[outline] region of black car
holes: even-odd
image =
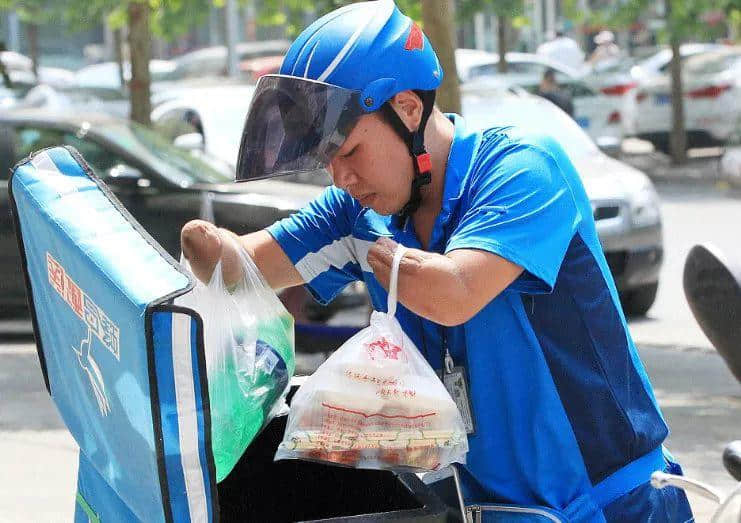
[[[0,203],[0,265],[3,277],[0,281],[0,308],[6,311],[25,308],[26,300],[17,241],[14,234],[9,205],[7,181],[11,170],[16,163],[33,152],[50,146],[67,145],[75,147],[145,229],[177,260],[180,255],[179,233],[183,224],[192,219],[203,218],[241,234],[259,230],[305,205],[322,191],[322,187],[279,180],[270,180],[239,184],[232,183],[235,174],[230,166],[214,158],[178,149],[154,132],[133,122],[96,114],[78,114],[50,115],[46,111],[16,110],[0,114]],[[352,288],[330,308],[320,307],[308,299],[296,298],[295,292],[307,293],[301,289],[292,291],[285,301],[291,304],[289,310],[300,320],[325,322],[339,310],[364,304],[367,300],[361,290]],[[300,310],[295,307],[297,302],[302,304]]]

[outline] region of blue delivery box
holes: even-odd
[[[446,506],[412,474],[397,476],[387,471],[363,471],[296,461],[273,462],[273,456],[285,429],[285,417],[274,418],[255,439],[229,475],[218,484],[211,442],[211,419],[202,320],[196,311],[175,304],[176,299],[194,288],[193,278],[148,235],[72,147],[57,147],[39,151],[15,166],[9,182],[10,201],[21,252],[38,354],[46,387],[80,450],[75,515],[75,522],[176,522],[381,521],[446,522]]]

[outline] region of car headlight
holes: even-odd
[[[660,223],[661,219],[658,196],[652,185],[647,185],[630,197],[631,218],[632,222],[635,227],[642,227],[654,225]]]

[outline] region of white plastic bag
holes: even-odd
[[[393,470],[397,472],[435,470],[455,462],[464,463],[468,445],[465,427],[457,407],[437,375],[403,331],[396,318],[398,268],[405,249],[400,244],[394,256],[388,300],[388,313],[373,311],[369,326],[344,343],[301,387],[293,398],[284,438],[277,451],[275,459],[301,459],[334,463],[357,468]]]
[[[244,278],[232,289],[227,289],[223,282],[221,260],[217,265],[208,284],[205,285],[196,279],[196,287],[190,292],[176,299],[175,304],[197,311],[202,318],[211,416],[211,438],[218,482],[230,472],[253,439],[278,412],[286,409],[285,399],[295,367],[293,319],[264,279],[252,260],[244,250],[239,248]],[[181,255],[181,264],[190,271],[190,264]]]

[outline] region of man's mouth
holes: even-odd
[[[352,197],[356,200],[362,204],[365,201],[369,199],[373,196],[373,193],[366,193],[358,195],[351,194]]]
[[[365,207],[367,207],[369,203],[373,200],[374,196],[374,193],[369,193],[367,194],[356,198],[359,202],[359,203]]]

